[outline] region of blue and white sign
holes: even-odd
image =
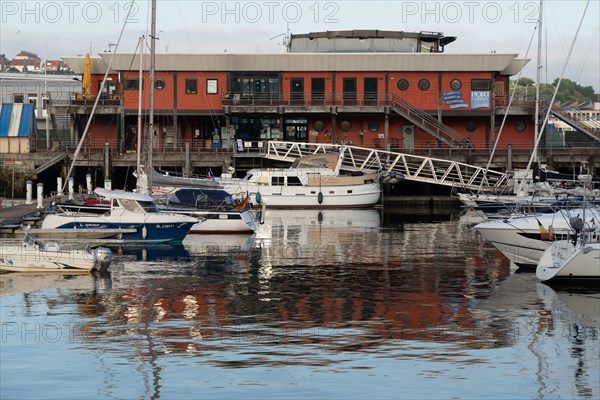
[[[490,92],[488,91],[471,91],[471,108],[475,109],[478,108],[489,108],[490,106]]]
[[[457,108],[467,108],[468,106],[464,101],[462,97],[462,91],[449,91],[442,93],[442,98],[447,105],[452,109]]]

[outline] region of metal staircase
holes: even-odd
[[[51,167],[57,163],[61,161],[66,157],[66,153],[62,152],[39,166],[34,170],[34,174],[38,174]]]
[[[600,132],[596,133],[588,126],[578,120],[571,117],[568,112],[561,110],[557,108],[553,107],[551,111],[553,116],[557,117],[557,118],[566,123],[577,130],[583,133],[596,142],[600,142]]]
[[[432,135],[437,139],[445,143],[451,148],[467,148],[472,147],[470,140],[453,129],[439,121],[424,111],[414,106],[413,104],[397,95],[393,94],[391,100],[391,110],[395,112],[406,119]]]
[[[310,154],[335,152],[340,154],[341,160],[341,170],[373,172],[378,171],[391,176],[400,176],[408,180],[473,190],[498,191],[505,187],[507,183],[507,177],[505,173],[490,170],[486,172],[485,168],[454,161],[354,146],[345,146],[333,144],[269,141],[266,147],[264,157],[275,160],[292,162],[296,159]]]

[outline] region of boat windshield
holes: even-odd
[[[159,211],[154,202],[148,201],[138,201],[139,206],[141,206],[144,211],[148,213],[158,213]]]
[[[146,201],[126,199],[120,199],[119,201],[122,207],[131,212],[144,213],[157,213],[159,212],[154,202],[150,201]]]
[[[23,241],[26,245],[34,248],[40,244],[31,236],[32,235],[26,234]]]

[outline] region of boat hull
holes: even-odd
[[[567,239],[572,235],[572,231],[568,221],[568,217],[582,215],[581,210],[573,210],[569,212],[521,217],[485,222],[476,225],[475,229],[487,240],[506,256],[511,261],[520,266],[525,266],[535,268],[546,250],[550,247],[553,240]],[[586,219],[589,223],[597,222],[600,214],[596,211],[588,211]],[[544,238],[542,231],[550,231],[551,224],[553,232],[551,241],[549,234]]]
[[[600,243],[590,243],[583,245],[573,245],[572,241],[562,240],[553,243],[544,253],[540,259],[536,269],[536,275],[541,281],[556,280],[600,280]]]
[[[343,208],[347,207],[356,208],[372,206],[380,202],[381,190],[379,183],[371,183],[359,185],[320,186],[278,186],[256,185],[242,180],[232,181],[221,181],[225,190],[231,193],[250,193],[250,201],[256,204],[265,202],[268,208]]]
[[[257,227],[249,209],[241,212],[231,211],[195,211],[192,215],[201,221],[192,226],[190,230],[190,234],[223,234],[250,233],[256,231]]]
[[[189,218],[185,220],[175,221],[170,218],[160,218],[164,215],[157,215],[158,218],[146,218],[142,215],[138,218],[129,219],[125,222],[112,220],[109,218],[92,215],[87,216],[72,214],[55,214],[46,216],[42,224],[42,229],[65,229],[82,230],[89,229],[98,230],[102,229],[117,230],[122,229],[123,233],[116,233],[109,237],[111,239],[118,239],[126,241],[147,242],[181,242],[185,237],[196,220]]]
[[[12,272],[48,272],[53,271],[68,272],[89,272],[96,268],[102,268],[93,251],[89,250],[60,251],[44,250],[39,250],[32,248],[19,245],[12,246],[3,245],[3,250],[0,256],[0,270]],[[104,261],[110,262],[110,258]]]

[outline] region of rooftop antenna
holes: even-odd
[[[283,40],[280,44],[284,46],[286,48],[286,52],[290,52],[290,40],[289,42],[290,35],[289,22],[287,22],[286,26],[286,33],[283,33],[270,38],[268,40],[272,40],[283,36]]]

